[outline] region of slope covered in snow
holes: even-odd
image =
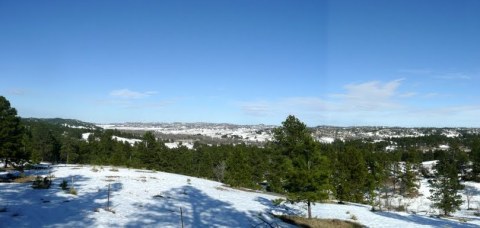
[[[305,212],[304,205],[288,205],[274,206],[271,200],[279,197],[272,195],[229,188],[218,182],[169,173],[121,168],[117,169],[86,166],[55,166],[51,173],[55,176],[52,187],[46,190],[33,190],[31,184],[7,183],[0,183],[0,205],[5,211],[0,213],[0,227],[145,227],[181,227],[181,213],[185,227],[251,227],[262,223],[262,219],[283,227],[289,226],[274,218],[270,213],[301,214]],[[471,219],[466,223],[411,214],[394,212],[371,212],[369,206],[356,204],[345,205],[331,204],[316,204],[313,208],[313,215],[320,218],[335,218],[349,220],[355,217],[357,222],[372,227],[477,227],[480,223],[480,219]],[[71,195],[61,190],[59,185],[65,179],[77,189],[79,195]],[[109,198],[111,211],[105,210]],[[47,175],[48,171],[43,170],[39,174]],[[108,185],[111,189],[110,198],[108,194]]]

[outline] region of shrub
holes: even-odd
[[[73,187],[72,186],[69,190],[69,193],[73,195],[77,195],[77,190]]]
[[[277,198],[272,200],[272,204],[275,206],[278,206],[284,202],[285,200],[281,198]]]
[[[61,185],[60,183],[60,187],[63,189],[61,190],[67,190],[68,188],[68,182],[64,179],[63,179]]]
[[[50,188],[51,182],[51,180],[47,177],[42,178],[41,176],[37,176],[35,180],[32,185],[32,188],[37,189],[46,189]]]
[[[400,206],[393,208],[397,211],[402,212],[406,211],[406,209],[405,205],[398,205]]]

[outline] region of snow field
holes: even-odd
[[[0,183],[0,208],[5,207],[6,211],[0,213],[0,227],[181,227],[181,209],[185,227],[251,227],[262,223],[259,217],[284,227],[290,226],[272,217],[269,213],[282,214],[306,214],[306,207],[302,204],[274,206],[272,200],[279,196],[229,188],[218,182],[175,174],[143,170],[94,166],[63,166],[54,166],[51,174],[55,176],[51,189],[34,190],[29,183],[22,184],[14,183]],[[430,217],[420,211],[430,210],[429,201],[418,198],[408,206],[407,211],[419,213],[389,212],[370,212],[370,206],[358,204],[315,204],[312,209],[313,216],[320,218],[333,218],[354,221],[370,227],[480,227],[480,218],[469,215],[465,209],[454,215],[467,218],[467,223]],[[65,179],[77,189],[78,195],[71,195],[61,190],[59,184]],[[110,185],[110,207],[111,211],[107,211],[108,185]],[[35,174],[48,175],[48,170],[37,170]],[[479,183],[467,183],[478,191],[480,187]],[[421,187],[420,191],[423,195],[429,189]],[[428,186],[425,179],[421,186]],[[475,200],[480,200],[477,193]]]

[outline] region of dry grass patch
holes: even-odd
[[[215,187],[215,189],[222,191],[231,191],[228,189],[220,186],[216,186],[218,187]]]
[[[316,219],[318,218],[308,219],[303,217],[293,216],[282,215],[280,216],[275,216],[279,218],[284,222],[295,225],[305,228],[356,228],[365,227],[360,224],[349,221],[345,221],[336,219]]]
[[[14,179],[14,182],[17,183],[27,183],[32,182],[36,180],[36,176],[24,176],[26,177],[22,177]]]
[[[155,171],[145,170],[135,170],[135,172],[144,173],[157,173]]]

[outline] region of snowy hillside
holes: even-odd
[[[158,133],[170,135],[204,136],[219,139],[236,139],[247,143],[252,142],[263,143],[273,139],[273,129],[278,126],[268,125],[244,125],[226,124],[204,123],[114,123],[112,124],[100,124],[96,126],[105,129],[115,129],[123,131],[137,132],[152,131]],[[323,143],[331,143],[336,139],[340,140],[361,139],[371,139],[377,142],[387,140],[391,138],[416,137],[435,135],[439,134],[451,138],[459,137],[463,134],[480,134],[480,129],[476,128],[412,128],[390,127],[345,127],[323,126],[318,126],[311,128],[314,138]]]
[[[122,124],[109,124],[97,125],[104,129],[111,129],[135,131],[153,131],[158,133],[178,135],[200,135],[219,139],[224,138],[234,138],[248,142],[248,141],[255,142],[264,142],[272,139],[270,131],[274,126],[258,125],[243,125],[221,124],[199,123],[126,123]]]
[[[55,177],[51,188],[46,190],[33,190],[30,183],[0,183],[0,218],[0,227],[144,227],[181,227],[181,207],[185,227],[251,227],[262,223],[262,219],[283,227],[289,226],[269,214],[293,213],[298,214],[306,212],[303,205],[274,206],[271,200],[279,197],[261,193],[232,189],[224,186],[220,183],[176,174],[123,168],[113,169],[108,167],[74,166],[56,166],[51,173]],[[356,204],[343,205],[333,204],[318,204],[313,207],[313,215],[320,218],[336,218],[346,220],[353,220],[369,227],[478,227],[480,220],[474,217],[469,218],[467,223],[429,217],[424,215],[395,212],[371,212],[369,206]],[[79,195],[71,195],[61,190],[59,185],[65,179],[77,189]],[[111,211],[107,211],[108,185],[111,189],[110,204]],[[49,171],[35,171],[45,175]]]

